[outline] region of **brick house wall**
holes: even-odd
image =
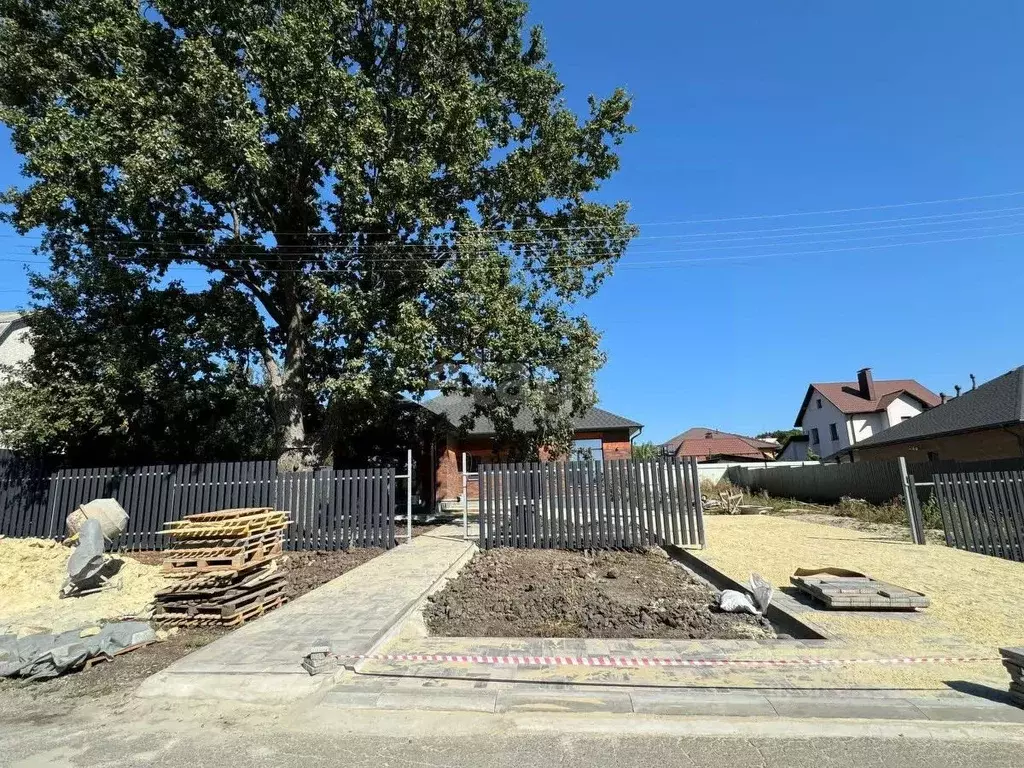
[[[466,453],[481,463],[499,462],[507,457],[509,451],[500,449],[496,451],[492,440],[488,438],[465,438],[450,437],[439,452],[436,473],[436,501],[461,499],[462,491],[462,453]],[[593,432],[577,432],[573,439],[584,440],[600,439],[604,459],[627,459],[632,457],[632,444],[628,430],[608,430]],[[467,495],[470,500],[479,499],[479,489],[475,478],[470,478],[467,487]],[[546,450],[542,447],[538,456],[539,461],[550,461]]]
[[[905,443],[861,448],[853,447],[856,461],[889,460],[904,456],[909,463],[927,462],[931,453],[939,460],[974,461],[1024,457],[1024,427],[1012,427],[981,430],[963,434],[923,439]]]

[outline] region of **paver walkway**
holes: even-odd
[[[304,697],[330,681],[330,675],[309,676],[299,664],[314,641],[328,637],[336,654],[362,654],[368,652],[448,571],[473,552],[473,542],[463,540],[461,526],[442,526],[378,557],[183,658],[144,681],[136,694],[143,697],[188,697],[262,701],[286,701]]]

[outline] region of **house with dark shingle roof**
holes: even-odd
[[[883,460],[905,456],[909,462],[944,460],[959,461],[976,461],[1024,457],[1024,365],[941,403],[911,420],[899,423],[859,443],[850,452],[855,460]]]
[[[509,451],[497,441],[493,422],[478,413],[477,401],[472,396],[460,394],[439,395],[421,405],[436,416],[443,429],[434,431],[439,435],[429,464],[435,468],[434,487],[434,502],[439,505],[460,499],[462,494],[462,460],[465,453],[469,470],[474,472],[479,464],[503,460]],[[577,459],[619,459],[632,457],[632,441],[644,428],[640,423],[595,407],[573,419],[573,442],[571,446],[571,457]],[[515,418],[514,425],[517,430],[529,433],[533,426],[533,416],[523,409]],[[475,482],[467,484],[467,497],[473,501],[478,497],[478,488]],[[542,448],[537,460],[545,460],[548,456]]]
[[[893,426],[912,419],[940,404],[939,396],[913,379],[875,380],[869,367],[858,371],[857,380],[852,382],[813,383],[809,385],[794,424],[809,437],[809,451],[826,458],[838,456],[848,449]]]
[[[726,461],[773,461],[780,448],[779,444],[731,433],[722,432],[704,427],[694,427],[674,437],[662,445],[663,452],[667,455],[681,458],[695,457],[699,463]]]

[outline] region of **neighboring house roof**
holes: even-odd
[[[17,311],[0,311],[0,345],[4,342],[11,332],[25,325],[24,313]]]
[[[694,427],[671,439],[662,445],[663,449],[670,454],[682,457],[705,457],[722,455],[763,459],[766,453],[773,455],[779,450],[779,445],[754,438],[719,431],[703,427]]]
[[[593,407],[582,415],[573,419],[573,427],[576,432],[581,432],[614,429],[640,430],[644,425],[599,408]],[[444,417],[454,426],[460,426],[463,419],[473,413],[476,403],[473,397],[460,394],[438,396],[421,404],[428,410]],[[495,434],[495,428],[491,420],[483,416],[476,416],[468,431],[469,435],[483,436]],[[534,423],[532,415],[523,409],[513,420],[514,428],[525,433],[533,429]]]
[[[940,404],[940,397],[913,379],[899,379],[897,380],[874,380],[874,399],[865,397],[858,382],[813,383],[809,386],[794,425],[800,428],[805,413],[815,390],[831,402],[842,412],[847,415],[883,411],[897,398],[905,394],[917,400],[930,409]]]
[[[978,430],[1024,423],[1024,365],[947,401],[911,419],[894,425],[854,445],[853,449],[912,441],[950,434],[970,432]]]
[[[803,434],[801,435],[796,435],[788,437],[782,445],[779,451],[780,455],[784,453],[791,443],[808,443],[810,438],[809,435]]]

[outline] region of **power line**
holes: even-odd
[[[817,234],[904,229],[924,226],[928,223],[960,223],[1013,217],[1024,210],[1024,205],[1000,209],[985,209],[924,216],[775,228],[658,235],[642,235],[629,239],[631,247],[641,241],[692,238],[710,238],[717,235],[737,236],[702,242],[728,242],[758,239],[773,239],[811,236]],[[95,243],[126,248],[135,245],[141,249],[165,248],[179,250],[208,248],[284,252],[294,250],[306,253],[314,251],[341,251],[366,248],[415,249],[431,252],[445,248],[489,250],[499,243],[517,247],[548,246],[550,241],[491,241],[475,246],[456,245],[448,243],[424,243],[384,242],[367,245],[348,243],[292,245],[273,245],[254,242],[247,243],[229,240],[195,243],[154,242],[140,239],[117,240],[107,244],[101,239],[78,236],[78,244],[85,245]],[[606,237],[576,238],[574,244],[600,243],[610,239]],[[24,252],[32,251],[35,247],[20,243],[14,246]],[[748,237],[767,233],[766,237]],[[818,232],[827,229],[834,232]]]
[[[536,232],[541,231],[584,231],[622,229],[647,226],[675,226],[743,221],[765,220],[796,217],[829,215],[957,203],[990,199],[999,199],[1024,195],[1024,190],[980,195],[886,204],[879,204],[855,207],[729,217],[651,222],[629,222],[614,226],[599,224],[587,225],[581,224],[559,227],[540,227],[536,226],[479,228],[465,231],[442,230],[436,227],[429,230],[439,235],[462,237],[486,233]],[[373,234],[363,230],[327,231],[316,233],[306,231],[266,231],[260,235],[294,235],[309,236],[315,234],[332,236]],[[133,228],[134,232],[146,232],[160,234],[194,234],[196,230],[147,229]],[[94,230],[123,234],[130,234],[115,228]],[[226,222],[220,229],[228,229]]]
[[[841,248],[717,256],[704,258],[670,259],[647,261],[620,261],[613,266],[617,270],[680,266],[699,263],[715,263],[772,258],[794,257],[908,246],[928,245],[1020,236],[1024,235],[1023,231],[914,241],[852,246]],[[337,268],[316,268],[316,264],[310,264],[311,269],[287,267],[268,270],[276,274],[326,274],[358,270]],[[411,264],[404,268],[394,267],[373,268],[378,272],[388,272],[409,273],[418,270],[443,269],[450,264],[438,266]],[[603,265],[605,261],[596,261],[558,265],[545,265],[546,270],[567,269],[579,269]],[[217,266],[184,265],[170,264],[175,271],[223,272]],[[361,267],[359,271],[370,272],[369,267]],[[37,261],[32,263],[45,264],[49,262]],[[669,251],[665,253],[677,253],[686,251]]]
[[[994,225],[964,226],[948,229],[920,230],[923,222],[916,225],[917,231],[868,235],[860,237],[829,237],[844,231],[805,233],[800,236],[825,235],[826,239],[784,243],[757,237],[710,240],[706,243],[726,243],[721,245],[697,244],[663,250],[629,248],[628,255],[653,255],[788,246],[825,245],[867,241],[883,238],[903,238],[939,234],[958,234],[1017,226],[1018,222]],[[499,250],[473,250],[433,251],[421,254],[398,251],[383,246],[368,253],[353,252],[340,254],[341,258],[349,259],[361,265],[422,266],[432,268],[451,261],[498,256],[515,259],[520,255]],[[209,257],[236,264],[242,261],[261,268],[293,264],[315,266],[317,261],[333,255],[310,251],[302,253],[256,253],[248,257],[242,252],[221,252]],[[138,249],[141,253],[126,253],[137,249],[128,243],[110,244],[115,252],[109,255],[115,259],[136,262],[168,260],[198,261],[200,257],[189,254],[188,249],[170,244],[160,244]],[[596,263],[618,255],[619,251],[598,250],[575,254],[570,253],[579,243],[566,243],[567,253],[549,251],[547,255],[563,256],[573,263]],[[954,224],[969,224],[1000,219],[1019,219],[1022,214],[999,214],[991,216],[948,222]],[[898,225],[851,230],[855,232],[870,232],[904,228],[908,225]],[[48,263],[43,259],[0,259],[25,263]],[[421,257],[434,260],[433,264],[423,264]]]

